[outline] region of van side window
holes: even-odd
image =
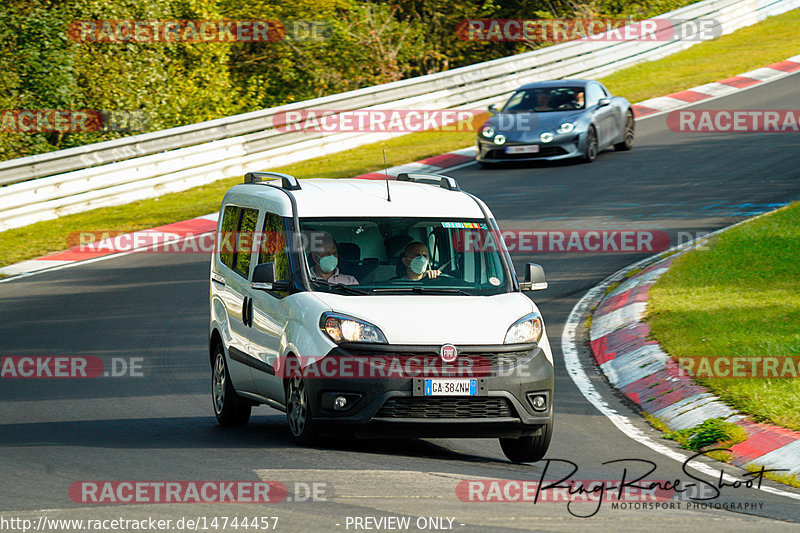
[[[248,279],[255,232],[258,216],[258,211],[254,209],[243,208],[239,230],[236,237],[236,252],[233,270],[242,275],[244,277]]]
[[[219,254],[219,258],[223,264],[232,269],[234,268],[235,254],[234,238],[237,230],[242,208],[228,204],[224,210],[220,234],[218,235],[216,248]]]
[[[283,218],[276,214],[270,213],[266,213],[262,236],[261,237],[261,246],[258,258],[258,264],[271,262],[275,264],[276,279],[281,280],[290,280],[289,273],[290,269],[285,226]],[[273,291],[274,295],[285,296],[288,292],[281,292]]]

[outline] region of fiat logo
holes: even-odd
[[[443,362],[448,363],[454,362],[457,358],[458,354],[455,346],[451,344],[444,344],[440,349],[440,356]]]

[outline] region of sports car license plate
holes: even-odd
[[[443,379],[425,379],[424,384],[424,396],[477,396],[478,392],[477,379],[467,378],[455,378]]]
[[[515,154],[534,153],[538,153],[540,147],[537,145],[524,145],[520,146],[506,146],[506,154]]]

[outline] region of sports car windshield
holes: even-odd
[[[496,238],[484,219],[450,219],[367,217],[326,219],[306,218],[300,220],[301,238],[308,276],[313,290],[332,292],[345,295],[416,294],[488,295],[505,293],[513,290],[513,283],[504,259],[505,249],[498,249]]]
[[[550,87],[546,88],[536,88],[520,90],[513,94],[502,109],[502,113],[541,112],[547,112],[584,109],[585,105],[584,92],[583,87]]]

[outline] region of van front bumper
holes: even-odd
[[[437,346],[368,345],[344,342],[315,363],[320,368],[306,367],[303,372],[312,407],[311,415],[324,433],[349,433],[358,436],[387,437],[399,435],[421,437],[516,437],[540,434],[541,427],[552,422],[554,370],[542,347],[536,344],[514,345],[458,346],[459,357],[454,364],[442,365]],[[476,379],[476,395],[446,396],[425,395],[425,380],[454,378]],[[337,358],[335,368],[358,369],[346,375],[332,375],[323,371],[326,358]],[[545,397],[546,407],[534,408],[533,396]],[[335,408],[336,397],[346,398],[346,408]]]

